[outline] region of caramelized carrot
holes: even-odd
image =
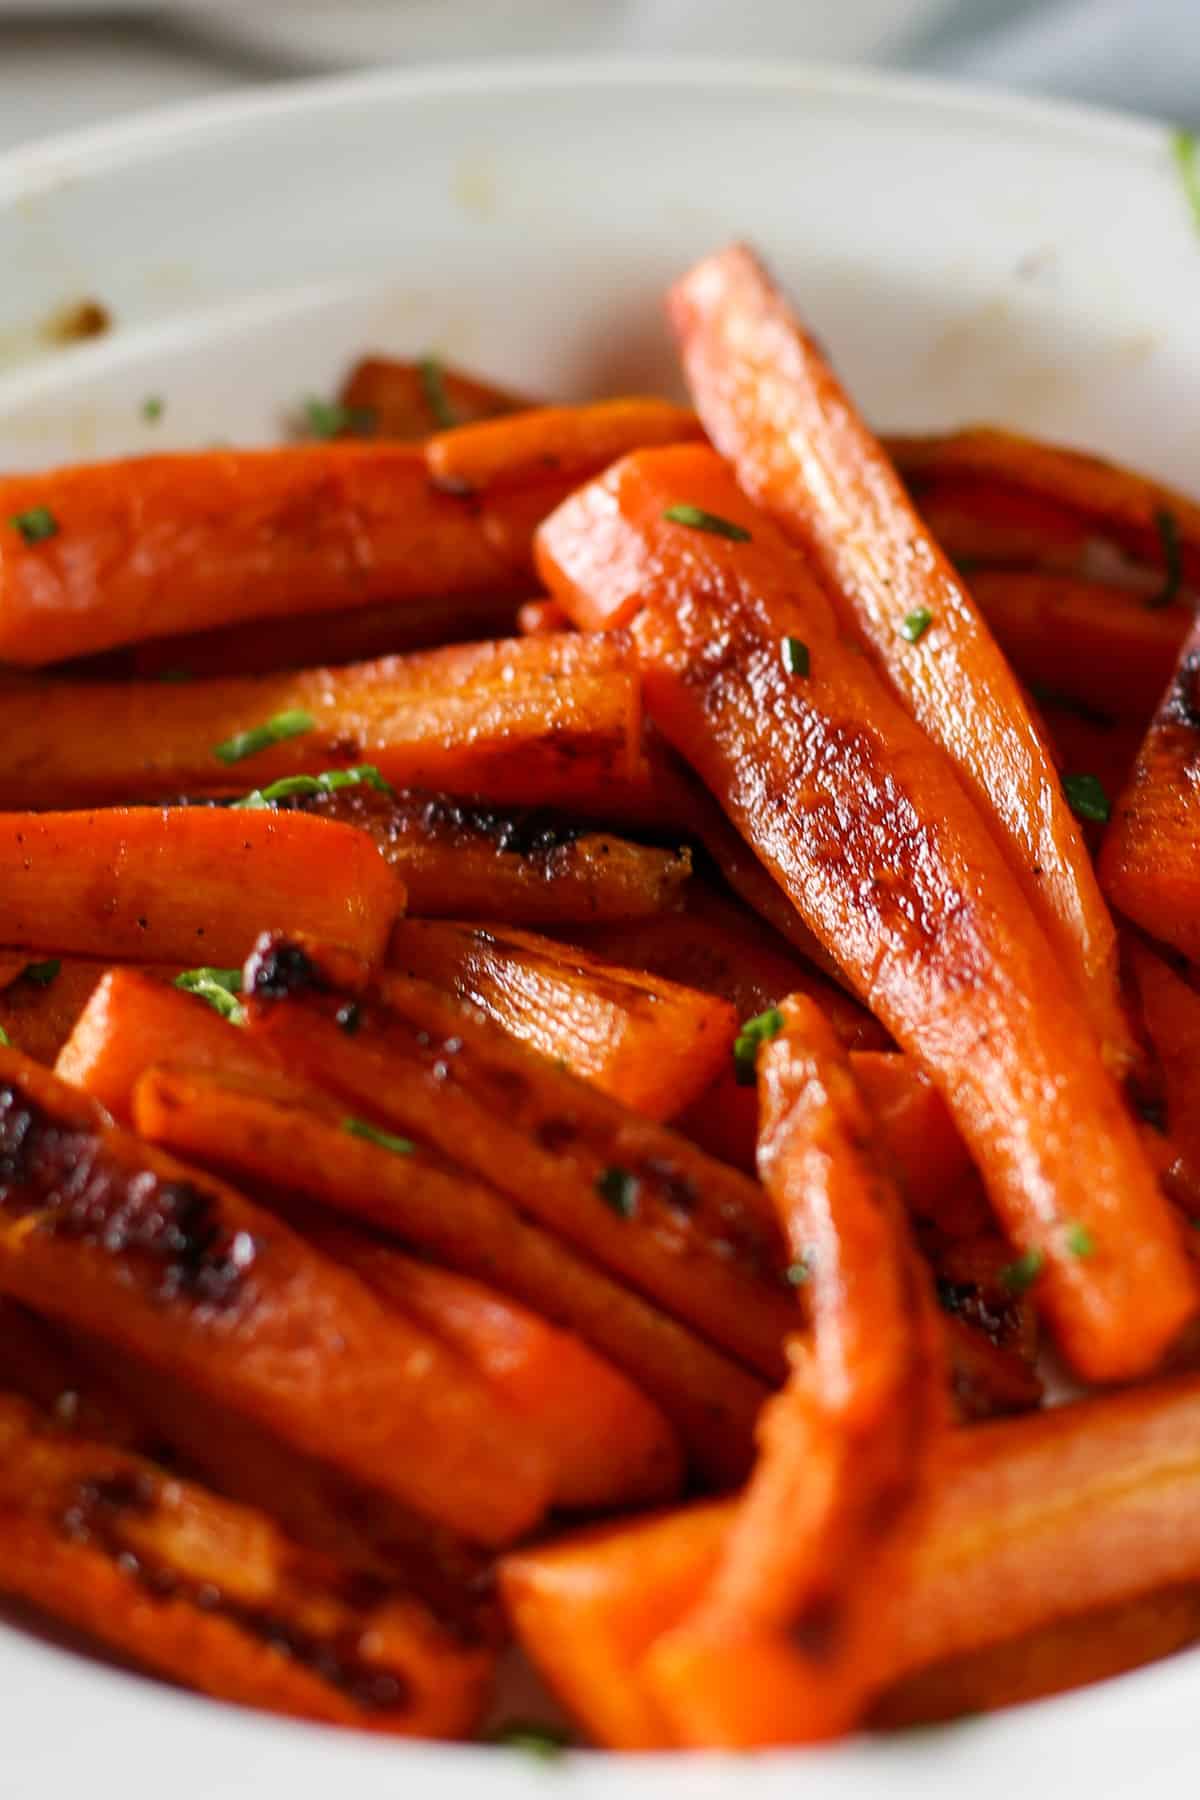
[[[1131,937],[1127,949],[1142,1008],[1143,1020],[1160,1068],[1165,1092],[1166,1122],[1171,1152],[1169,1179],[1173,1190],[1193,1215],[1200,1218],[1200,994],[1151,949]]]
[[[738,1021],[732,1005],[709,995],[566,948],[549,939],[500,927],[414,921],[402,922],[393,932],[388,960],[392,969],[429,982],[468,1003],[513,1036],[636,1111],[659,1121],[673,1117],[703,1093],[731,1059]]]
[[[383,1592],[366,1601],[354,1598],[353,1571],[288,1541],[269,1517],[233,1504],[111,1445],[66,1439],[20,1401],[0,1397],[0,1589],[130,1657],[142,1666],[216,1697],[313,1720],[413,1736],[462,1735],[475,1725],[487,1697],[493,1659],[485,1649],[460,1642],[412,1598],[401,1592]]]
[[[17,1395],[54,1420],[59,1429],[135,1450],[144,1445],[143,1425],[135,1409],[129,1407],[114,1386],[85,1364],[65,1335],[46,1320],[7,1299],[0,1302],[0,1392]]]
[[[346,827],[303,817],[233,810],[133,808],[99,812],[0,815],[0,941],[34,950],[181,964],[235,965],[244,958],[259,931],[287,923],[377,960],[404,902],[404,887],[367,837]]]
[[[543,1452],[515,1418],[500,1415],[493,1396],[459,1360],[426,1334],[387,1313],[360,1282],[314,1251],[275,1217],[113,1126],[94,1101],[11,1050],[0,1051],[0,1109],[10,1150],[0,1189],[0,1290],[153,1363],[168,1380],[177,1375],[267,1426],[304,1452],[331,1457],[348,1473],[479,1542],[506,1542],[536,1521],[545,1505],[548,1475]]]
[[[451,423],[465,424],[529,407],[533,402],[429,357],[413,361],[368,356],[355,365],[341,388],[339,399],[351,433],[397,441],[423,439]]]
[[[35,1060],[52,1066],[71,1034],[84,1009],[112,961],[74,957],[39,959],[21,956],[0,968],[0,1026],[11,1044]],[[154,965],[143,971],[153,978],[169,982],[179,971],[178,967]]]
[[[231,1072],[205,1058],[208,1068],[143,1071],[170,1051],[154,1028],[147,1051],[140,1053],[136,1009],[127,1007],[114,1018],[106,1056],[93,1070],[135,1069],[137,1126],[144,1136],[194,1161],[257,1186],[266,1183],[305,1195],[340,1213],[359,1218],[461,1272],[484,1280],[582,1339],[651,1395],[678,1430],[694,1467],[710,1483],[725,1487],[740,1479],[749,1467],[754,1422],[767,1390],[744,1371],[676,1321],[581,1258],[555,1236],[529,1221],[494,1189],[419,1150],[406,1157],[344,1130],[342,1119],[304,1097],[288,1103],[252,1069]]]
[[[638,1388],[581,1342],[493,1288],[406,1256],[359,1231],[320,1229],[316,1237],[322,1249],[356,1272],[381,1298],[459,1352],[543,1443],[553,1472],[552,1499],[557,1508],[592,1510],[659,1503],[678,1495],[683,1471],[678,1444],[664,1416]]]
[[[1080,833],[1022,692],[966,589],[916,514],[886,454],[856,412],[819,351],[748,250],[736,246],[698,266],[671,290],[670,311],[702,418],[719,449],[734,461],[742,486],[806,547],[846,623],[872,648],[882,676],[905,709],[952,760],[1002,847],[1016,879],[1069,976],[1077,982],[1110,1064],[1119,1069],[1132,1059],[1132,1047],[1118,995],[1115,934]]]
[[[810,1301],[811,1342],[796,1334],[789,1347],[792,1375],[782,1394],[769,1403],[760,1428],[760,1455],[713,1580],[697,1606],[654,1649],[645,1675],[674,1728],[687,1745],[749,1746],[838,1736],[857,1722],[893,1666],[914,1538],[945,1413],[941,1334],[927,1270],[918,1262],[900,1200],[873,1147],[873,1127],[844,1050],[812,1001],[800,996],[783,1003],[779,1032],[757,1056],[762,1110],[758,1161]]]
[[[244,794],[286,776],[370,764],[396,787],[417,787],[519,804],[564,804],[576,813],[620,811],[622,794],[640,775],[639,701],[626,644],[567,635],[460,646],[341,669],[180,684],[81,682],[30,683],[6,693],[6,749],[0,751],[0,803],[42,807],[205,794]],[[295,733],[233,763],[218,758],[216,749],[283,717],[298,726]]]
[[[867,1051],[852,1054],[851,1069],[878,1132],[890,1171],[898,1181],[910,1212],[943,1228],[949,1220],[959,1223],[962,1190],[971,1182],[972,1167],[967,1149],[940,1093],[909,1059],[896,1054]],[[972,1224],[979,1219],[978,1209],[973,1210]]]
[[[1040,1274],[1038,1293],[1075,1368],[1092,1380],[1116,1379],[1151,1368],[1195,1309],[1196,1295],[1167,1210],[1073,992],[993,840],[948,763],[890,698],[865,660],[846,645],[804,559],[743,497],[712,451],[688,447],[641,453],[568,502],[543,530],[539,551],[547,578],[577,617],[636,617],[633,626],[648,711],[661,731],[704,777],[762,863],[859,988],[862,998],[940,1089],[1010,1236]],[[663,516],[681,502],[728,522],[751,541],[735,541]],[[788,672],[781,648],[793,641],[805,647],[809,673]]]
[[[517,624],[522,635],[542,635],[571,629],[570,621],[553,600],[534,600],[523,603],[518,610]]]
[[[926,477],[897,464],[927,528],[949,558],[973,585],[974,573],[983,568],[1013,569],[1082,577],[1091,571],[1096,551],[1085,521],[1076,513],[1041,496],[982,478],[954,475]],[[1132,581],[1139,572],[1121,565],[1114,569],[1110,572]],[[884,446],[895,459],[897,440],[884,440]]]
[[[464,425],[431,438],[424,450],[433,482],[453,493],[490,491],[558,475],[575,482],[599,473],[612,461],[639,448],[693,440],[704,435],[694,412],[661,399],[638,397],[594,402],[586,405],[541,408],[483,422]]]

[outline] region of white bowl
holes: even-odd
[[[437,350],[524,389],[580,394],[660,382],[673,368],[658,305],[665,283],[694,257],[736,234],[756,241],[785,278],[880,426],[930,427],[979,418],[1012,422],[1125,457],[1183,485],[1200,486],[1200,245],[1161,130],[1115,118],[899,80],[819,70],[593,64],[406,73],[236,98],[62,141],[0,162],[0,467],[271,434],[298,395],[328,391],[359,349]],[[1009,1800],[1014,1786],[1041,1797],[1070,1784],[1093,1800],[1140,1792],[1180,1800],[1200,1792],[1199,1653],[1039,1706],[946,1729],[756,1759],[575,1757],[550,1769],[498,1751],[401,1745],[334,1734],[223,1708],[114,1671],[11,1629],[0,1629],[3,1789],[17,1800],[56,1800],[85,1791],[130,1800],[325,1800],[332,1791],[363,1800],[538,1800],[559,1790],[578,1800],[770,1800],[803,1792],[810,1800]],[[44,320],[84,295],[101,299],[118,321],[113,334],[66,350],[46,346]],[[141,416],[148,394],[166,399],[160,424]]]

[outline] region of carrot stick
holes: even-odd
[[[565,613],[552,600],[535,600],[524,602],[518,610],[517,619],[518,628],[522,635],[542,635],[571,629],[570,622]]]
[[[868,1111],[855,1086],[846,1053],[812,1001],[797,996],[780,1009],[780,1031],[757,1057],[762,1108],[758,1162],[810,1300],[811,1342],[796,1335],[788,1346],[793,1372],[784,1392],[769,1403],[760,1428],[760,1455],[711,1585],[683,1622],[656,1645],[646,1671],[651,1687],[684,1744],[742,1747],[837,1736],[857,1722],[892,1670],[914,1536],[945,1414],[941,1334],[928,1273],[918,1261],[897,1192],[875,1154]]]
[[[123,1450],[58,1436],[21,1401],[0,1397],[0,1588],[156,1671],[216,1697],[309,1719],[413,1736],[463,1735],[473,1727],[486,1699],[492,1660],[487,1651],[455,1641],[414,1599],[395,1591],[364,1602],[352,1597],[351,1571],[290,1543],[266,1515],[238,1507]]]
[[[596,1510],[660,1503],[679,1494],[683,1471],[678,1443],[667,1420],[636,1386],[572,1335],[554,1326],[494,1288],[408,1257],[361,1232],[323,1227],[316,1234],[320,1248],[351,1269],[388,1304],[460,1353],[543,1443],[553,1474],[552,1503],[567,1510]]]
[[[626,644],[567,635],[460,646],[341,669],[191,683],[32,682],[6,692],[6,749],[0,751],[0,801],[19,806],[108,803],[192,794],[246,794],[288,776],[368,764],[397,788],[415,787],[521,805],[566,805],[577,815],[590,809],[611,815],[641,774],[639,699]],[[215,751],[282,719],[296,729],[239,761],[224,761]]]
[[[529,513],[501,495],[480,508],[435,488],[420,448],[399,445],[323,444],[282,449],[205,451],[152,457],[5,478],[0,490],[0,658],[33,667],[126,644],[242,622],[508,588],[517,599],[529,580]],[[54,531],[30,542],[10,521],[45,512]],[[543,515],[568,488],[542,488]]]
[[[71,957],[35,959],[21,955],[0,969],[0,1026],[11,1044],[39,1062],[52,1066],[72,1033],[83,1010],[111,964],[107,960]],[[168,983],[180,971],[178,966],[149,965],[143,973]]]
[[[393,932],[388,960],[392,969],[428,981],[474,1007],[514,1037],[547,1057],[559,1059],[576,1075],[646,1117],[663,1121],[682,1111],[704,1091],[731,1060],[738,1021],[732,1006],[710,995],[568,949],[546,938],[498,927],[414,921],[402,922]]]
[[[1195,1308],[1195,1293],[1168,1212],[1071,988],[994,842],[948,763],[892,701],[863,658],[846,645],[803,557],[746,501],[713,452],[687,447],[638,454],[568,502],[543,530],[539,549],[545,572],[569,608],[586,591],[581,616],[638,614],[633,626],[648,711],[661,731],[704,777],[755,854],[857,986],[863,999],[941,1091],[1009,1235],[1040,1274],[1038,1293],[1074,1366],[1091,1380],[1119,1379],[1153,1366]],[[663,517],[682,502],[729,522],[752,540],[734,541]],[[789,673],[779,648],[793,640],[807,651],[809,674]]]
[[[153,1363],[167,1377],[192,1382],[311,1454],[329,1456],[351,1475],[479,1542],[498,1543],[518,1535],[538,1519],[547,1498],[545,1456],[515,1418],[502,1417],[482,1383],[428,1335],[388,1314],[361,1283],[312,1250],[277,1218],[111,1125],[95,1102],[11,1050],[0,1053],[0,1106],[9,1153],[0,1193],[0,1290]]]
[[[0,1390],[29,1402],[40,1412],[52,1417],[61,1430],[131,1449],[143,1447],[142,1423],[135,1410],[126,1405],[116,1388],[84,1364],[64,1335],[46,1320],[6,1299],[0,1302]]]
[[[530,1222],[494,1189],[420,1152],[404,1157],[344,1130],[340,1115],[331,1118],[304,1097],[291,1104],[267,1087],[253,1069],[233,1072],[206,1058],[207,1067],[153,1071],[135,1079],[137,1127],[146,1137],[190,1159],[253,1184],[267,1183],[302,1194],[425,1251],[451,1268],[484,1280],[578,1337],[631,1378],[657,1403],[679,1432],[694,1468],[711,1484],[727,1487],[743,1477],[750,1463],[754,1422],[767,1390],[744,1371],[676,1321],[581,1258],[555,1236]],[[132,1005],[116,1015],[110,1005],[108,1053],[93,1068],[133,1070],[141,1054],[143,1068],[171,1052],[153,1029],[146,1052],[139,1052],[138,1017]]]
[[[949,559],[972,581],[979,568],[1035,571],[1083,578],[1095,561],[1094,542],[1081,515],[1043,497],[986,479],[954,475],[927,477],[902,469],[901,474],[926,526]],[[1132,583],[1144,578],[1141,571],[1121,565],[1111,573]],[[894,448],[894,440],[884,440],[884,449]],[[1116,556],[1111,552],[1107,560],[1110,567]]]
[[[466,424],[433,437],[425,446],[427,465],[435,484],[452,492],[489,492],[557,474],[574,482],[593,476],[619,457],[639,448],[698,439],[704,434],[693,412],[658,398],[635,397],[595,402],[584,405],[540,408],[480,423]]]
[[[429,357],[414,361],[368,356],[355,365],[341,388],[339,399],[350,433],[397,441],[423,439],[451,423],[464,424],[529,407],[533,402]]]
[[[378,960],[405,899],[403,885],[364,834],[325,821],[233,810],[133,808],[99,812],[0,815],[0,942],[34,950],[168,963],[237,965],[263,928],[288,924]]]
[[[741,485],[804,545],[842,616],[873,650],[881,674],[901,704],[950,757],[997,838],[1018,882],[1069,977],[1077,982],[1112,1067],[1125,1067],[1133,1052],[1118,993],[1115,934],[1079,830],[1020,688],[968,592],[918,518],[894,469],[801,325],[748,250],[735,247],[699,265],[672,290],[669,308],[701,415],[717,447],[734,461]]]
[[[1127,951],[1140,999],[1145,1027],[1162,1073],[1166,1104],[1166,1123],[1173,1156],[1169,1172],[1170,1185],[1195,1217],[1200,1217],[1200,1002],[1200,995],[1152,949],[1131,938]]]

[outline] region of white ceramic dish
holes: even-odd
[[[0,467],[270,433],[298,394],[329,391],[346,361],[364,345],[407,352],[432,346],[523,387],[564,394],[656,382],[672,367],[658,304],[664,283],[696,255],[736,233],[754,239],[782,271],[880,425],[925,427],[978,417],[1016,422],[1124,456],[1185,485],[1200,486],[1200,246],[1159,129],[1095,115],[873,77],[805,70],[588,64],[404,74],[223,101],[38,148],[0,163]],[[325,1800],[332,1791],[363,1800],[533,1800],[560,1791],[578,1800],[772,1800],[802,1792],[812,1800],[1009,1800],[1014,1785],[1037,1797],[1072,1786],[1095,1800],[1151,1791],[1158,1800],[1192,1800],[1200,1789],[1199,1654],[1012,1715],[808,1754],[735,1759],[572,1759],[549,1768],[494,1751],[416,1747],[342,1737],[209,1705],[0,1628],[0,1786],[15,1800],[109,1800]],[[115,334],[65,351],[48,349],[39,332],[46,317],[84,294],[103,299],[119,322]],[[162,423],[147,425],[140,404],[152,392],[166,399]]]

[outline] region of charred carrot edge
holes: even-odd
[[[342,386],[339,398],[346,434],[398,441],[423,439],[452,423],[461,424],[527,408],[536,403],[429,356],[414,360],[379,357],[365,357],[354,366]]]
[[[122,1450],[55,1435],[22,1401],[0,1395],[0,1589],[197,1690],[220,1698],[305,1718],[415,1736],[463,1735],[475,1724],[487,1696],[492,1659],[488,1651],[459,1643],[408,1595],[388,1592],[367,1604],[352,1599],[352,1571],[289,1542],[266,1515],[237,1506]]]
[[[1196,1295],[1170,1216],[1076,997],[984,823],[946,760],[891,699],[865,660],[846,646],[805,559],[744,497],[713,452],[691,446],[638,454],[577,495],[543,528],[538,549],[547,580],[571,610],[586,591],[581,618],[640,608],[632,625],[648,714],[712,789],[766,870],[858,986],[863,999],[941,1091],[1009,1235],[1038,1278],[1038,1294],[1074,1367],[1091,1380],[1120,1379],[1151,1368],[1195,1309]],[[746,535],[733,539],[663,517],[681,498]],[[805,648],[808,674],[787,668],[781,648],[794,641]]]
[[[1020,887],[1069,975],[1076,979],[1110,1064],[1119,1069],[1131,1062],[1133,1049],[1118,994],[1115,933],[1075,819],[1018,684],[965,587],[917,515],[892,465],[799,321],[749,250],[737,245],[700,264],[672,288],[668,307],[701,417],[718,448],[733,460],[742,486],[806,547],[841,614],[874,651],[878,669],[901,704],[952,760],[997,838]]]
[[[388,1303],[459,1352],[543,1440],[554,1473],[552,1495],[554,1506],[576,1510],[599,1510],[664,1502],[679,1495],[684,1470],[679,1445],[664,1415],[637,1387],[578,1340],[497,1290],[468,1277],[418,1261],[359,1231],[321,1228],[316,1235],[321,1248],[354,1271]]]
[[[1112,823],[1103,843],[1099,865],[1102,883],[1113,905],[1155,937],[1175,947],[1194,960],[1200,957],[1200,874],[1195,853],[1200,807],[1192,772],[1200,731],[1200,629],[1199,623],[1190,632],[1140,750],[1130,780],[1114,806]]]
[[[568,635],[457,646],[338,669],[190,683],[74,682],[23,685],[5,696],[9,725],[0,754],[0,803],[42,808],[200,795],[244,795],[288,776],[371,764],[396,788],[419,788],[519,805],[563,805],[576,816],[618,817],[647,780],[641,757],[639,696],[626,642]],[[228,761],[249,732],[268,740],[241,760]]]
[[[356,1032],[349,1038],[322,1010],[309,999],[252,999],[247,1007],[247,1031],[288,1060],[289,1069],[344,1100],[349,1110],[440,1153],[499,1189],[538,1223],[769,1379],[781,1372],[781,1345],[792,1315],[777,1231],[756,1185],[664,1127],[633,1113],[426,985],[388,974],[379,985],[380,1004],[360,1007]]]
[[[659,398],[631,397],[571,406],[547,407],[462,426],[430,438],[424,450],[434,484],[453,492],[488,492],[557,474],[574,482],[592,476],[623,455],[639,448],[697,439],[704,434],[694,412]]]
[[[733,1006],[713,996],[567,948],[547,938],[501,926],[403,921],[393,932],[387,961],[395,971],[425,980],[468,1003],[514,1037],[549,1058],[559,1059],[576,1075],[647,1118],[663,1121],[684,1110],[730,1064],[738,1022]]]
[[[404,886],[367,838],[349,828],[298,816],[210,809],[130,808],[99,812],[0,815],[0,942],[37,951],[177,964],[238,965],[258,932],[287,923],[379,961],[404,902]]]
[[[529,541],[538,516],[525,494],[472,507],[433,485],[421,448],[400,445],[322,444],[271,450],[202,451],[75,467],[0,480],[0,656],[9,663],[38,666],[138,642],[239,623],[508,588],[518,600],[529,579]],[[10,521],[43,508],[55,521],[54,535],[29,543]],[[570,485],[560,480],[536,490],[542,517]]]
[[[543,1451],[515,1418],[500,1415],[494,1397],[462,1363],[427,1334],[387,1313],[361,1283],[313,1250],[279,1219],[112,1125],[94,1101],[11,1050],[0,1051],[0,1109],[13,1150],[0,1190],[0,1291],[152,1362],[165,1377],[194,1383],[309,1453],[334,1460],[346,1472],[478,1542],[508,1542],[538,1520],[546,1504],[548,1475]],[[63,1182],[83,1158],[92,1175],[74,1202],[64,1196]]]
[[[585,1261],[550,1233],[532,1224],[495,1190],[451,1167],[440,1167],[418,1151],[405,1157],[345,1129],[342,1117],[331,1118],[304,1098],[284,1102],[253,1069],[232,1072],[206,1056],[200,1067],[153,1071],[136,1081],[136,1120],[141,1133],[196,1162],[254,1183],[267,1181],[308,1197],[425,1251],[449,1267],[484,1280],[580,1338],[630,1377],[663,1409],[687,1446],[690,1463],[710,1483],[725,1488],[745,1476],[751,1459],[753,1427],[767,1389],[693,1333]],[[129,1007],[118,1016],[105,1066],[132,1068],[139,1041],[136,1009]],[[181,1036],[171,1052],[152,1030],[153,1052],[179,1057],[192,1054],[193,1044]]]
[[[895,1680],[989,1648],[1200,1579],[1200,1453],[1200,1378],[1193,1376],[949,1435],[918,1544]],[[694,1605],[718,1564],[737,1506],[729,1501],[585,1533],[554,1545],[511,1553],[501,1565],[501,1590],[521,1643],[542,1672],[598,1741],[617,1748],[666,1748],[672,1738],[639,1673],[649,1649]]]
[[[780,1217],[797,1272],[803,1271],[812,1335],[791,1340],[792,1375],[784,1391],[769,1403],[759,1430],[760,1454],[716,1573],[696,1608],[654,1647],[645,1674],[655,1695],[684,1744],[742,1747],[834,1737],[853,1727],[892,1670],[916,1532],[945,1418],[943,1339],[927,1269],[919,1262],[897,1191],[879,1160],[868,1110],[856,1088],[846,1053],[812,1000],[795,996],[780,1008],[781,1031],[759,1052],[760,1172]]]

